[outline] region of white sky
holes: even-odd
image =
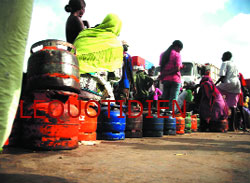
[[[239,71],[242,72],[245,78],[250,78],[250,72],[247,66],[249,65],[250,59],[250,12],[244,13],[240,12],[230,12],[230,9],[225,10],[226,4],[231,0],[154,0],[85,0],[86,4],[86,11],[82,19],[88,20],[91,27],[101,22],[108,13],[114,13],[118,15],[123,23],[122,30],[119,39],[127,41],[130,46],[129,53],[133,56],[140,56],[153,63],[157,66],[159,61],[159,55],[170,46],[175,39],[183,41],[184,47],[181,53],[182,57],[182,61],[195,61],[201,63],[206,63],[208,62],[220,67],[222,53],[230,50],[233,54],[233,58],[238,67]],[[65,12],[64,7],[68,2],[68,0],[34,0],[33,14],[32,19],[26,52],[25,63],[28,59],[30,46],[38,41],[46,39],[55,39],[66,40],[65,35],[65,23],[70,13]],[[250,6],[250,0],[243,0],[246,4]],[[27,70],[25,65],[24,70]]]

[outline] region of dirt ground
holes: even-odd
[[[0,156],[0,183],[6,183],[95,183],[99,182],[106,183],[139,183],[148,182],[157,183],[166,182],[189,183],[193,182],[206,183],[208,182],[217,183],[223,182],[244,183],[250,182],[250,133],[244,132],[212,133],[198,133],[173,136],[166,136],[158,138],[134,138],[117,141],[103,141],[99,144],[91,146],[81,145],[76,149],[72,150],[48,151],[32,151],[28,149],[12,148],[6,148]]]

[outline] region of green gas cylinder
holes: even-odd
[[[186,113],[185,122],[185,133],[191,133],[191,120],[192,122],[191,113],[189,112]]]

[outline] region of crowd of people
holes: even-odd
[[[200,114],[202,131],[207,131],[210,121],[229,120],[229,130],[234,131],[241,128],[246,132],[247,126],[244,117],[242,107],[248,94],[243,76],[238,70],[235,64],[232,60],[232,53],[228,51],[223,54],[219,80],[215,83],[211,80],[209,68],[205,68],[201,81],[196,85],[191,82],[182,86],[181,75],[181,70],[183,67],[180,53],[183,48],[183,43],[179,40],[175,40],[160,56],[159,64],[160,66],[160,75],[155,79],[155,66],[147,71],[142,65],[135,68],[132,67],[132,61],[131,57],[128,53],[129,46],[126,42],[120,43],[117,38],[120,34],[122,23],[118,16],[114,14],[108,14],[102,23],[90,28],[88,21],[82,21],[82,17],[85,11],[86,3],[82,0],[70,0],[64,9],[71,14],[66,23],[66,35],[67,41],[76,47],[81,77],[87,80],[89,81],[81,84],[81,88],[89,90],[89,84],[90,78],[97,78],[92,93],[105,90],[107,94],[105,97],[109,99],[124,100],[126,105],[129,99],[139,100],[146,107],[146,100],[153,100],[153,107],[157,107],[157,102],[160,96],[160,100],[168,100],[169,102],[163,103],[163,107],[170,113],[174,110],[172,103],[173,100],[178,101],[180,108],[184,107],[184,102],[187,111]],[[243,122],[241,125],[236,118],[236,110],[239,109],[242,115]],[[160,82],[163,86],[162,92],[159,88]],[[106,80],[100,83],[101,78]],[[118,82],[110,81],[113,79]]]

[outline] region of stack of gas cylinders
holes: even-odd
[[[80,93],[79,74],[79,70],[78,61],[75,55],[76,53],[74,46],[66,42],[57,40],[45,40],[33,44],[30,50],[31,54],[28,61],[27,77],[26,81],[25,94],[22,107],[22,128],[22,134],[21,138],[24,145],[30,148],[54,150],[55,149],[72,149],[78,147],[79,124],[80,108],[80,100],[78,100],[78,94]]]

